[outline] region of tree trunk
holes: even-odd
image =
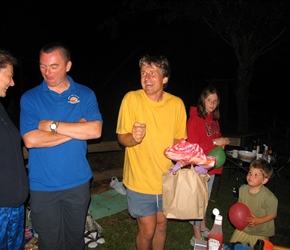
[[[249,86],[252,80],[253,75],[252,74],[252,70],[250,70],[251,66],[245,67],[240,67],[239,65],[237,72],[237,80],[236,85],[235,92],[237,107],[238,118],[238,122],[237,131],[241,133],[248,132],[249,128],[249,109],[248,111],[249,103],[248,105],[249,97]]]

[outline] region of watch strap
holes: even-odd
[[[53,120],[53,121],[50,126],[50,128],[52,133],[56,133],[59,123],[58,121]],[[56,126],[53,126],[54,125]]]

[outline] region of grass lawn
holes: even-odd
[[[98,248],[112,250],[135,250],[135,238],[137,230],[136,221],[129,216],[127,210],[123,211],[113,215],[96,220],[103,228],[103,235],[106,242]],[[207,212],[207,226],[211,229],[213,222],[212,212],[213,208],[218,208],[222,216],[223,214],[223,223],[224,243],[228,243],[234,228],[230,223],[228,217],[229,208],[237,201],[233,198],[232,189],[236,182],[237,173],[231,174],[229,180],[228,177],[229,170],[225,169],[222,176],[216,178],[214,184],[212,193]],[[278,179],[274,189],[274,179],[271,179],[266,186],[275,193],[279,201],[278,210],[278,216],[275,220],[276,228],[276,235],[270,239],[273,244],[290,247],[290,239],[289,234],[290,226],[289,221],[290,217],[289,202],[289,197],[290,186],[289,181],[290,169],[283,169],[282,177],[287,184],[286,186],[283,186]],[[164,250],[174,250],[179,249],[186,250],[192,248],[189,242],[193,234],[192,225],[187,221],[169,220],[168,224],[166,245]],[[244,173],[240,173],[238,183],[240,185],[244,183],[245,175]],[[216,192],[220,177],[221,179],[219,193]]]

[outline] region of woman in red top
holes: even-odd
[[[219,108],[219,104],[220,100],[218,92],[216,88],[212,86],[207,86],[202,92],[198,100],[197,107],[190,107],[190,116],[187,122],[187,131],[188,137],[187,141],[191,143],[197,143],[203,150],[206,156],[211,150],[218,146],[221,146],[229,144],[229,138],[225,138],[221,137],[219,122],[220,115]],[[204,218],[203,220],[195,220],[189,222],[193,225],[194,233],[190,243],[193,247],[195,243],[195,239],[203,239],[208,236],[210,230],[206,226]],[[222,174],[223,166],[218,168],[214,168],[208,172],[210,179],[208,184],[209,198],[210,196],[212,187],[215,176],[215,174]]]

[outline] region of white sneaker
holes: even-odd
[[[207,228],[203,230],[201,230],[201,234],[203,238],[208,238],[208,236],[210,232],[211,231]]]
[[[193,236],[190,241],[190,245],[194,247],[196,239],[194,236]],[[198,240],[205,240],[203,237]]]
[[[203,230],[201,230],[201,233],[202,237],[207,238],[208,238],[208,234],[209,236],[210,230],[207,228]],[[194,221],[190,221],[188,222],[192,225],[194,225]]]

